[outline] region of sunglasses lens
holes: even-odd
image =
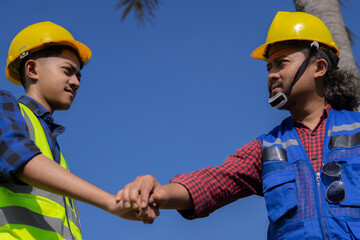
[[[322,169],[323,173],[331,177],[338,177],[340,176],[342,171],[341,169],[341,165],[338,163],[334,162],[330,162],[326,164],[325,164]]]
[[[344,200],[345,198],[345,186],[343,182],[339,181],[334,181],[328,188],[326,192],[326,197],[328,201],[334,203],[338,203]]]

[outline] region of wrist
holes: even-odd
[[[166,200],[162,206],[161,204],[161,208],[168,209],[175,209],[179,210],[192,209],[193,207],[193,202],[191,197],[186,187],[178,183],[171,183],[163,186],[163,192],[164,190],[166,196]]]
[[[92,204],[110,213],[112,213],[116,208],[116,203],[115,196],[109,193],[106,193],[101,196],[99,196],[99,198],[96,204]]]

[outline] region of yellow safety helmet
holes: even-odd
[[[18,33],[13,40],[9,48],[7,61],[6,66],[5,74],[8,79],[14,84],[21,85],[18,69],[19,68],[20,60],[27,55],[37,51],[41,49],[42,45],[49,43],[54,43],[60,45],[65,45],[70,46],[77,49],[82,62],[86,62],[90,59],[92,54],[90,49],[85,45],[75,40],[69,31],[62,27],[58,25],[48,21],[34,24],[27,27]]]
[[[323,22],[318,18],[310,14],[302,12],[283,12],[279,11],[276,15],[269,29],[266,40],[266,43],[255,49],[251,55],[252,58],[258,59],[266,61],[268,60],[266,56],[267,49],[269,45],[279,42],[291,40],[297,40],[316,41],[332,48],[336,51],[336,55],[339,56],[340,54],[339,50],[336,44],[333,40],[329,30]]]

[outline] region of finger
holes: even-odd
[[[123,189],[119,191],[117,192],[119,193],[117,193],[115,198],[117,203],[121,201],[122,200],[123,190]]]
[[[154,219],[160,215],[160,211],[159,207],[154,207],[150,205],[149,204],[149,208],[153,211],[151,212],[156,215],[152,216],[154,217]]]
[[[155,219],[160,213],[158,208],[154,208],[154,207],[149,206],[144,209],[142,209],[136,214],[137,218],[142,220],[149,219]]]
[[[130,190],[129,188],[129,198],[131,206],[134,210],[138,210],[139,208],[139,204],[140,192],[138,187],[137,186],[133,186]]]
[[[149,204],[155,207],[159,207],[163,202],[164,204],[165,198],[162,190],[161,190],[159,191],[158,191],[150,195],[149,200]]]
[[[159,204],[155,202],[152,202],[152,204],[149,200],[149,206],[151,206],[155,208],[159,208]],[[152,199],[153,200],[151,197],[150,200]]]
[[[136,213],[136,217],[139,219],[143,220],[146,219],[154,219],[156,217],[155,213],[154,213],[150,211],[154,211],[147,207],[146,209],[141,209]]]
[[[123,204],[125,208],[129,208],[131,207],[129,195],[129,185],[130,184],[126,185],[122,191],[123,191],[122,197],[123,201]]]
[[[154,185],[152,181],[150,183],[144,182],[146,183],[142,184],[140,191],[140,203],[141,208],[146,208],[148,206],[150,194],[153,190],[154,189]]]
[[[154,189],[156,185],[156,180],[150,175],[147,175],[143,176],[138,178],[138,179],[140,183],[140,193],[139,191],[140,197],[139,202],[138,202],[140,207],[142,208],[146,208],[148,205],[149,196]]]

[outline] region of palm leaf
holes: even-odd
[[[143,26],[145,22],[144,20],[146,19],[151,22],[151,18],[154,18],[155,16],[153,12],[158,6],[160,1],[156,0],[119,0],[119,1],[116,5],[116,9],[120,9],[124,7],[125,9],[122,15],[121,20],[123,21],[127,16],[131,10],[132,8],[134,11],[134,13],[137,20],[138,20]]]

